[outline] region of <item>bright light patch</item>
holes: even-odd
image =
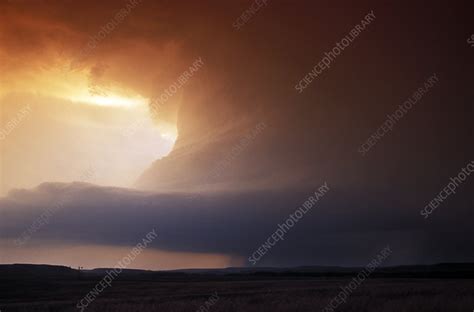
[[[146,99],[142,97],[138,96],[132,97],[127,97],[115,95],[109,95],[103,96],[86,94],[88,93],[86,91],[85,94],[75,95],[69,97],[70,100],[76,102],[81,102],[103,106],[131,107],[137,106],[141,106],[146,104]]]
[[[98,82],[90,79],[90,70],[86,68],[79,70],[63,70],[63,65],[34,71],[17,73],[14,79],[6,79],[6,84],[0,84],[0,108],[31,104],[34,114],[13,134],[16,136],[0,142],[2,150],[2,183],[0,190],[0,196],[12,188],[30,188],[46,181],[67,182],[82,180],[100,185],[130,187],[152,162],[167,155],[172,149],[176,139],[176,124],[155,119],[150,111],[149,104],[150,99],[143,97],[140,93],[105,76]],[[97,170],[93,178],[89,180],[81,178],[83,170],[92,166]],[[32,132],[43,144],[29,144]],[[61,153],[50,153],[60,145]]]
[[[166,133],[162,133],[161,135],[164,139],[175,142],[177,138],[177,134],[176,133],[168,132],[164,132]]]

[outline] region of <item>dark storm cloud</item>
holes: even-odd
[[[0,202],[1,222],[0,233],[3,239],[15,240],[46,210],[60,201],[62,206],[52,213],[47,223],[34,232],[26,243],[31,246],[63,243],[72,244],[99,244],[117,246],[130,246],[140,239],[145,229],[155,228],[160,238],[153,242],[152,247],[164,250],[231,254],[248,258],[271,233],[315,191],[309,190],[284,194],[280,192],[259,192],[212,195],[178,194],[154,194],[125,189],[99,187],[84,183],[62,184],[51,184],[47,183],[33,190],[15,190]],[[361,264],[380,248],[388,244],[394,249],[392,263],[410,263],[458,260],[463,261],[473,260],[474,252],[470,249],[461,247],[471,243],[473,231],[468,220],[469,208],[466,192],[437,212],[427,224],[419,215],[419,207],[402,209],[404,202],[392,201],[381,193],[367,200],[343,191],[340,187],[335,187],[311,209],[311,211],[297,222],[285,236],[285,240],[278,242],[258,265],[342,264],[346,265]],[[455,246],[459,249],[453,258]],[[451,217],[454,212],[460,219]]]

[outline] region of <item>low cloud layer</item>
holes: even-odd
[[[222,254],[241,259],[246,259],[315,191],[311,190],[285,194],[269,192],[233,193],[214,195],[174,193],[166,194],[146,193],[128,189],[99,187],[85,183],[62,184],[46,183],[33,190],[16,190],[0,201],[1,236],[18,250],[31,246],[46,248],[53,245],[87,245],[134,246],[149,229],[155,229],[159,236],[151,245],[153,249],[175,252]],[[389,202],[382,196],[363,201],[356,195],[348,193],[339,187],[333,186],[330,192],[288,231],[283,241],[278,242],[259,262],[258,266],[279,265],[329,264],[338,265],[361,265],[382,247],[389,244],[393,250],[392,264],[409,263],[426,263],[448,261],[473,261],[474,253],[468,246],[472,243],[473,231],[468,221],[469,205],[465,195],[439,209],[428,223],[419,215],[419,209],[400,209],[403,203]],[[14,240],[19,238],[42,213],[58,203],[62,205],[47,218],[47,222],[34,232],[24,245],[14,246]],[[238,265],[251,265],[245,260]]]

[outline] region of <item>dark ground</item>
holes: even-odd
[[[85,311],[145,311],[198,311],[216,291],[219,299],[205,311],[321,311],[340,290],[339,286],[346,286],[354,275],[347,272],[322,273],[318,270],[298,270],[289,272],[279,271],[254,272],[204,271],[196,273],[183,272],[163,273],[136,271],[128,271],[112,282],[112,286],[104,290]],[[379,312],[426,311],[474,311],[474,279],[466,277],[467,272],[445,273],[435,272],[417,268],[415,273],[412,269],[378,272],[360,285],[336,311],[375,311]],[[79,273],[68,268],[44,267],[39,271],[35,268],[10,268],[13,266],[0,266],[0,312],[31,311],[81,311],[75,307],[78,301],[84,297],[104,275],[100,270]]]

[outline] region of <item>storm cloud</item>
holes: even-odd
[[[4,16],[1,24],[2,46],[0,50],[2,75],[0,93],[35,93],[34,85],[43,90],[47,80],[35,74],[66,64],[65,75],[84,72],[93,91],[101,93],[112,84],[132,90],[152,104],[198,59],[202,59],[202,67],[153,116],[156,126],[176,129],[177,139],[168,155],[149,163],[133,185],[121,188],[81,183],[56,183],[51,179],[35,188],[16,188],[0,200],[0,234],[10,253],[22,249],[13,243],[50,207],[61,201],[61,207],[48,217],[48,222],[33,233],[26,244],[47,249],[54,244],[132,246],[154,227],[159,235],[150,248],[169,251],[224,254],[241,259],[238,265],[248,265],[247,259],[270,234],[326,180],[332,189],[257,265],[264,266],[282,266],[316,264],[362,265],[383,247],[390,245],[394,253],[386,264],[474,261],[472,227],[469,223],[473,180],[468,180],[426,220],[419,213],[464,165],[473,159],[474,149],[471,143],[473,131],[472,49],[465,43],[473,19],[460,1],[448,11],[436,4],[383,4],[373,1],[350,3],[346,1],[271,1],[238,30],[232,24],[249,7],[247,2],[197,1],[143,1],[79,63],[77,56],[93,35],[125,5],[127,1],[31,1],[12,1],[0,4]],[[293,87],[371,10],[377,18],[324,73],[317,77],[301,94]],[[439,80],[397,124],[395,128],[362,157],[358,150],[397,108],[434,72]],[[21,174],[22,163],[18,161],[9,175]],[[81,152],[75,150],[68,162],[81,158]],[[66,92],[60,84],[47,88]],[[253,132],[257,125],[266,125],[257,133]],[[14,166],[2,159],[4,168]]]

